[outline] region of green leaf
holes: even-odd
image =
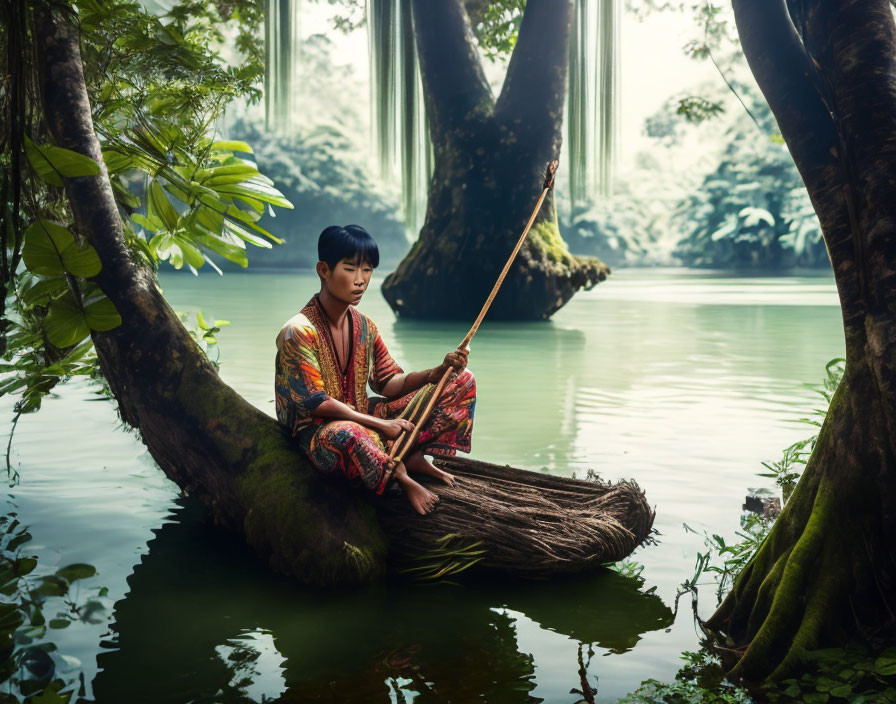
[[[26,155],[31,165],[40,178],[50,185],[58,187],[63,187],[62,177],[71,178],[82,176],[91,176],[100,174],[99,165],[91,158],[70,150],[52,145],[37,145],[25,134],[25,147]]]
[[[74,563],[58,569],[55,574],[70,583],[80,579],[88,578],[96,575],[96,569],[93,565],[82,563]]]
[[[830,691],[830,695],[834,697],[843,698],[849,697],[852,693],[852,688],[849,684],[845,684],[834,687]]]
[[[31,573],[37,567],[37,560],[32,557],[23,557],[25,558],[20,558],[15,561],[15,571],[18,576],[23,576]]]
[[[179,236],[174,238],[182,253],[183,257],[187,264],[196,268],[200,268],[205,264],[205,259],[201,251],[185,238]]]
[[[51,619],[48,624],[51,629],[63,629],[69,626],[71,622],[69,620],[62,618],[57,618],[55,619]]]
[[[85,278],[96,276],[101,271],[101,262],[95,249],[89,243],[79,246],[71,232],[65,227],[46,219],[40,219],[27,228],[25,235],[22,254],[26,267],[34,273],[44,276],[58,276],[67,272]]]
[[[165,230],[165,224],[156,216],[147,217],[139,213],[134,213],[129,217],[136,223],[145,229],[153,233],[156,233],[160,230]]]
[[[111,300],[107,297],[103,296],[102,298],[85,306],[85,322],[90,329],[103,332],[116,328],[121,324],[121,317]]]
[[[194,241],[221,255],[230,261],[234,262],[244,268],[248,266],[248,261],[245,249],[233,244],[224,241],[214,236],[199,233],[194,235]]]
[[[68,287],[65,278],[61,276],[53,276],[55,277],[42,278],[22,292],[22,302],[29,306],[46,304],[51,298],[55,298],[68,291]]]
[[[113,149],[103,149],[102,153],[105,164],[110,175],[116,174],[135,166],[135,160],[132,155],[122,153]]]
[[[251,148],[245,141],[216,141],[211,144],[211,150],[219,152],[222,151],[235,151],[253,153]]]
[[[68,582],[54,575],[50,575],[41,578],[41,583],[35,591],[44,596],[64,596],[68,591]]]
[[[233,195],[250,204],[253,199],[289,209],[294,209],[293,204],[287,199],[283,195],[280,191],[256,180],[252,179],[239,184],[220,186],[214,190],[220,193]]]
[[[879,657],[874,664],[874,670],[878,675],[885,676],[896,675],[896,659],[892,658]]]
[[[164,225],[167,230],[174,231],[177,227],[179,215],[175,208],[173,207],[163,189],[157,181],[153,180],[149,186],[148,195],[148,212],[150,217],[157,216]]]
[[[268,241],[248,231],[242,227],[230,221],[225,221],[225,229],[232,234],[237,236],[245,241],[257,246],[265,248],[272,248],[272,244]]]
[[[82,313],[72,295],[68,294],[52,302],[49,309],[45,322],[47,336],[50,342],[57,347],[62,348],[76,344],[89,334],[89,329]]]
[[[203,170],[197,173],[197,180],[204,185],[210,188],[220,185],[239,183],[259,174],[257,167],[248,163],[239,163],[220,166],[212,169]]]

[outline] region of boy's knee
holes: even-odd
[[[343,448],[348,446],[354,440],[358,438],[360,434],[364,432],[364,427],[355,422],[346,420],[337,420],[325,424],[321,431],[328,445]]]

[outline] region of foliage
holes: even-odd
[[[466,7],[477,40],[486,57],[493,61],[505,59],[511,54],[515,46],[524,9],[526,4],[526,0],[505,0],[485,2],[478,0],[467,0]]]
[[[769,702],[803,702],[807,704],[821,704],[843,702],[854,704],[896,702],[896,647],[890,647],[875,654],[860,644],[851,644],[844,648],[811,651],[804,666],[805,670],[799,678],[789,678],[763,688],[763,693]]]
[[[639,153],[633,170],[617,180],[612,197],[585,207],[570,208],[569,203],[560,190],[557,195],[559,220],[562,235],[572,253],[599,256],[608,266],[668,264],[677,238],[670,226],[670,215],[677,203],[687,195],[689,185],[697,183],[697,176],[690,170],[679,172],[675,178],[669,177],[674,170],[677,152],[673,150],[656,149]]]
[[[446,578],[458,575],[482,560],[488,550],[483,547],[483,540],[475,541],[465,540],[456,534],[450,533],[435,540],[431,548],[415,555],[412,562],[398,570],[399,574],[404,574],[417,581],[424,582],[450,582]]]
[[[81,676],[79,662],[59,653],[56,645],[47,637],[78,622],[94,624],[101,623],[104,618],[98,615],[106,609],[102,599],[108,595],[107,587],[87,587],[87,598],[73,599],[70,586],[77,581],[95,576],[96,570],[92,565],[79,563],[67,565],[50,574],[36,576],[38,561],[36,557],[22,554],[23,547],[32,537],[20,523],[14,511],[0,517],[0,592],[3,596],[0,602],[0,681],[15,699],[29,697],[33,701],[68,702]],[[56,609],[52,614],[48,613],[51,604]]]
[[[264,57],[256,33],[262,18],[258,4],[241,0],[225,3],[177,2],[161,17],[128,0],[81,0],[76,7],[85,80],[106,167],[123,220],[127,245],[134,261],[155,271],[163,260],[178,270],[185,266],[195,272],[216,255],[246,267],[246,243],[267,248],[280,240],[256,223],[273,205],[288,208],[292,206],[255,165],[247,143],[214,139],[212,126],[229,102],[239,97],[257,101]],[[0,234],[3,238],[1,278],[5,293],[0,313],[1,393],[19,393],[14,416],[39,410],[41,398],[60,382],[78,374],[102,382],[89,332],[111,330],[122,322],[114,306],[93,280],[101,271],[99,256],[74,225],[62,189],[66,179],[99,173],[99,166],[91,159],[50,143],[37,89],[36,69],[30,52],[14,50],[34,45],[27,14],[16,15],[7,3],[2,19],[5,30],[0,40],[4,74],[13,77],[9,89],[0,96],[0,107],[11,119],[4,122],[1,159],[4,208],[0,209]],[[240,61],[223,61],[218,50],[226,40],[239,52]],[[208,341],[208,329],[198,339]]]
[[[738,93],[750,103],[750,115],[737,111],[727,128],[725,144],[714,167],[695,191],[680,203],[674,216],[684,234],[674,253],[687,266],[729,268],[745,267],[776,268],[829,266],[829,260],[816,215],[793,161],[774,125],[770,110],[756,90],[745,84],[738,84]]]
[[[217,335],[223,327],[230,325],[230,321],[224,320],[217,320],[209,314],[198,311],[190,311],[186,312],[178,312],[177,315],[190,335],[207,355],[209,348],[214,347],[219,354],[217,343]],[[219,368],[218,359],[211,360],[215,367]]]
[[[481,49],[488,58],[494,61],[508,58],[515,45],[526,0],[463,0],[474,34]],[[351,32],[365,24],[363,0],[328,0],[329,4],[340,7],[341,11],[332,18],[333,28],[345,32]]]
[[[718,659],[706,649],[695,652],[684,652],[680,657],[688,663],[680,669],[672,683],[666,683],[651,679],[645,680],[637,690],[618,700],[619,704],[752,704],[753,700],[748,691],[722,679],[724,674]]]
[[[337,125],[312,125],[299,131],[297,136],[290,138],[265,135],[246,120],[238,119],[229,130],[230,135],[250,141],[255,147],[259,164],[276,180],[286,197],[297,206],[295,211],[279,215],[274,221],[265,221],[265,226],[281,235],[286,243],[259,261],[258,265],[313,267],[317,260],[316,243],[322,228],[334,223],[358,223],[370,231],[379,243],[382,264],[399,260],[405,253],[409,245],[400,219],[397,198],[379,195],[384,189],[373,180],[364,162],[352,155],[357,153],[348,135]]]

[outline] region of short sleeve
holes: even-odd
[[[293,434],[299,429],[311,421],[313,411],[322,403],[329,398],[325,391],[317,350],[317,334],[312,326],[291,325],[283,330],[277,339],[278,345],[277,364],[275,384],[277,417],[279,421],[288,426]]]
[[[394,375],[403,373],[403,369],[399,366],[391,356],[378,330],[374,326],[373,330],[372,361],[368,382],[372,390],[377,394],[381,394],[384,386]]]

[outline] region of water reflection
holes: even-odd
[[[473,455],[478,459],[505,462],[528,468],[563,472],[568,465],[577,431],[575,390],[579,382],[582,368],[586,366],[586,334],[579,329],[556,324],[552,321],[522,322],[489,321],[477,334],[471,345],[470,366],[478,379],[477,418],[473,436]],[[382,333],[397,359],[410,369],[425,368],[441,361],[441,356],[458,345],[469,329],[469,325],[398,319],[380,326]]]
[[[178,499],[177,519],[161,527],[128,581],[129,593],[115,605],[111,630],[114,635],[97,658],[100,671],[93,684],[97,701],[277,701],[388,702],[486,701],[500,703],[536,702],[534,656],[519,650],[514,613],[524,614],[543,628],[618,654],[632,648],[644,632],[669,627],[673,615],[657,596],[640,591],[638,581],[609,572],[590,578],[518,585],[485,581],[463,586],[380,584],[358,593],[313,593],[298,589],[289,579],[275,577],[249,552],[230,537],[202,522],[203,509],[189,498]]]

